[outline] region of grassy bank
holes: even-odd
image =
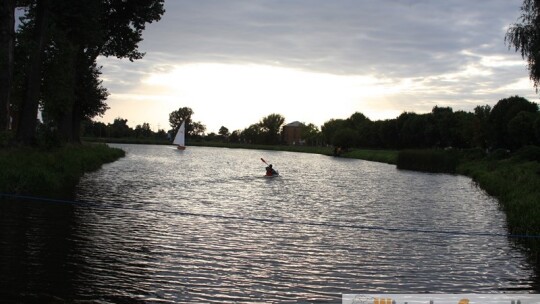
[[[109,147],[103,144],[86,144],[84,145],[68,145],[64,147],[44,150],[37,148],[4,148],[0,149],[0,193],[9,193],[41,195],[53,196],[68,191],[73,188],[84,173],[99,169],[103,163],[111,162],[125,155],[124,151]]]
[[[487,159],[471,161],[465,161],[460,164],[458,168],[458,172],[471,177],[489,194],[498,199],[507,216],[510,231],[514,234],[540,235],[540,163],[536,161],[529,161],[520,159],[516,157],[500,160],[493,160]]]

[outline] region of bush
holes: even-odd
[[[447,151],[443,150],[407,150],[399,152],[397,159],[397,168],[402,169],[436,173],[455,173],[459,161],[458,152],[451,150]]]
[[[492,160],[501,160],[506,159],[510,157],[510,151],[506,149],[502,149],[500,148],[491,152],[487,155],[487,159]]]
[[[522,160],[529,161],[535,161],[540,162],[540,147],[531,145],[532,146],[525,146],[520,149],[515,153],[515,157]]]

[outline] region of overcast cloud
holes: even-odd
[[[410,84],[410,89],[389,101],[399,111],[427,112],[436,104],[470,111],[476,105],[496,103],[499,99],[513,95],[520,95],[536,101],[537,97],[531,84],[525,80],[528,76],[524,60],[504,44],[505,29],[517,20],[520,13],[521,0],[255,0],[167,0],[165,4],[166,12],[160,22],[149,25],[143,35],[144,39],[139,49],[147,53],[144,59],[132,63],[111,59],[103,60],[105,85],[113,95],[130,91],[144,78],[153,73],[164,73],[179,65],[194,63],[252,64],[284,67],[327,74],[372,76],[389,85]]]

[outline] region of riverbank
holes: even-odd
[[[121,149],[111,148],[104,144],[85,144],[81,145],[67,145],[59,148],[47,149],[22,147],[0,148],[0,193],[41,195],[39,196],[65,196],[78,183],[79,179],[84,173],[99,169],[103,164],[112,162],[124,156],[125,152]]]

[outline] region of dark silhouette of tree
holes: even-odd
[[[539,117],[537,113],[523,111],[520,112],[509,121],[508,126],[508,133],[511,144],[510,148],[519,148],[528,145],[532,145],[540,143],[536,139],[534,128],[534,124],[537,118]]]
[[[14,41],[15,33],[14,29],[15,23],[15,0],[2,0],[0,3],[0,132],[7,130],[9,126],[10,114],[10,107],[11,91],[13,80],[14,56]]]
[[[46,45],[47,27],[49,20],[49,0],[37,0],[34,7],[35,19],[31,28],[31,40],[28,60],[24,89],[25,93],[21,103],[16,136],[18,142],[28,145],[32,145],[36,143],[36,129],[37,125],[38,101],[41,83],[41,73],[44,51]]]
[[[191,136],[199,137],[203,136],[206,131],[206,126],[204,125],[200,122],[192,122],[192,128],[190,133],[188,134]]]
[[[285,119],[282,115],[278,114],[270,114],[262,119],[259,124],[264,137],[264,144],[276,144],[280,143],[280,134],[281,128],[284,123]]]
[[[218,134],[225,138],[229,136],[229,132],[228,128],[227,128],[223,126],[221,126],[220,130],[219,128]]]
[[[151,137],[153,132],[152,131],[150,127],[149,123],[144,123],[141,125],[137,125],[134,130],[134,135],[137,137],[142,137],[147,138]]]
[[[260,124],[256,123],[251,125],[247,128],[242,131],[240,135],[241,138],[244,142],[254,144],[260,144],[264,143],[263,131]]]
[[[183,107],[174,111],[169,114],[169,123],[175,135],[182,122],[185,122],[186,135],[190,137],[199,137],[203,135],[206,131],[206,127],[200,122],[193,122],[191,117],[194,113],[192,109],[188,107]]]
[[[232,143],[239,143],[240,141],[240,136],[241,132],[240,130],[236,130],[232,132],[228,138],[228,141]]]
[[[175,135],[182,122],[185,122],[186,134],[188,134],[188,132],[192,130],[192,122],[191,117],[194,113],[192,109],[188,107],[182,107],[177,110],[174,111],[169,114],[169,123]]]
[[[41,64],[46,61],[52,70],[64,70],[62,77],[55,74],[47,75],[49,85],[62,84],[59,90],[65,94],[62,98],[63,106],[56,105],[59,101],[48,100],[48,105],[55,104],[55,108],[50,110],[62,135],[66,141],[78,142],[81,122],[89,116],[102,114],[106,109],[104,102],[107,94],[98,79],[99,69],[96,64],[96,60],[99,55],[126,58],[132,61],[141,58],[144,54],[138,51],[138,44],[142,39],[142,33],[147,23],[159,20],[163,12],[163,0],[135,1],[112,0],[80,1],[46,0],[30,1],[26,30],[31,31],[32,35],[21,34],[21,37],[30,37],[26,43],[21,38],[21,43],[32,47],[24,77],[26,80],[24,89],[25,97],[18,108],[20,117],[17,132],[17,139],[23,143],[32,143],[35,139],[35,124],[41,80]]]
[[[487,148],[489,145],[490,134],[492,133],[489,122],[489,117],[491,112],[491,108],[488,104],[484,106],[479,106],[475,107],[474,111],[474,115],[475,119],[474,118],[473,135],[473,146],[483,148]]]
[[[301,137],[305,142],[307,145],[311,145],[313,146],[317,145],[322,144],[322,139],[323,141],[322,135],[317,126],[316,126],[312,123],[307,124],[303,123],[302,122],[301,128],[301,132],[300,130]]]
[[[333,141],[335,133],[340,129],[344,128],[346,126],[345,124],[345,120],[341,119],[330,119],[329,121],[325,122],[321,128],[321,131],[326,142],[330,144],[335,145]]]
[[[491,126],[492,134],[491,140],[494,148],[512,148],[516,146],[508,131],[508,124],[517,114],[523,111],[527,112],[536,113],[538,112],[538,105],[522,97],[516,96],[511,97],[499,100],[497,104],[493,108],[490,113],[489,122]],[[532,128],[529,132],[534,132]]]
[[[347,127],[346,127],[336,131],[333,136],[332,142],[334,146],[339,147],[343,149],[347,149],[353,147],[355,144],[357,137],[358,136],[356,131],[351,128]]]
[[[509,44],[509,48],[514,47],[516,52],[521,52],[522,58],[527,59],[530,79],[533,80],[535,88],[538,90],[538,86],[540,82],[540,21],[540,0],[524,0],[521,9],[522,13],[518,20],[518,22],[510,26],[506,34],[505,41]]]
[[[127,137],[131,136],[132,132],[132,130],[127,124],[128,119],[123,119],[119,117],[120,118],[116,118],[113,122],[113,124],[109,125],[110,131],[110,136],[116,138]]]

